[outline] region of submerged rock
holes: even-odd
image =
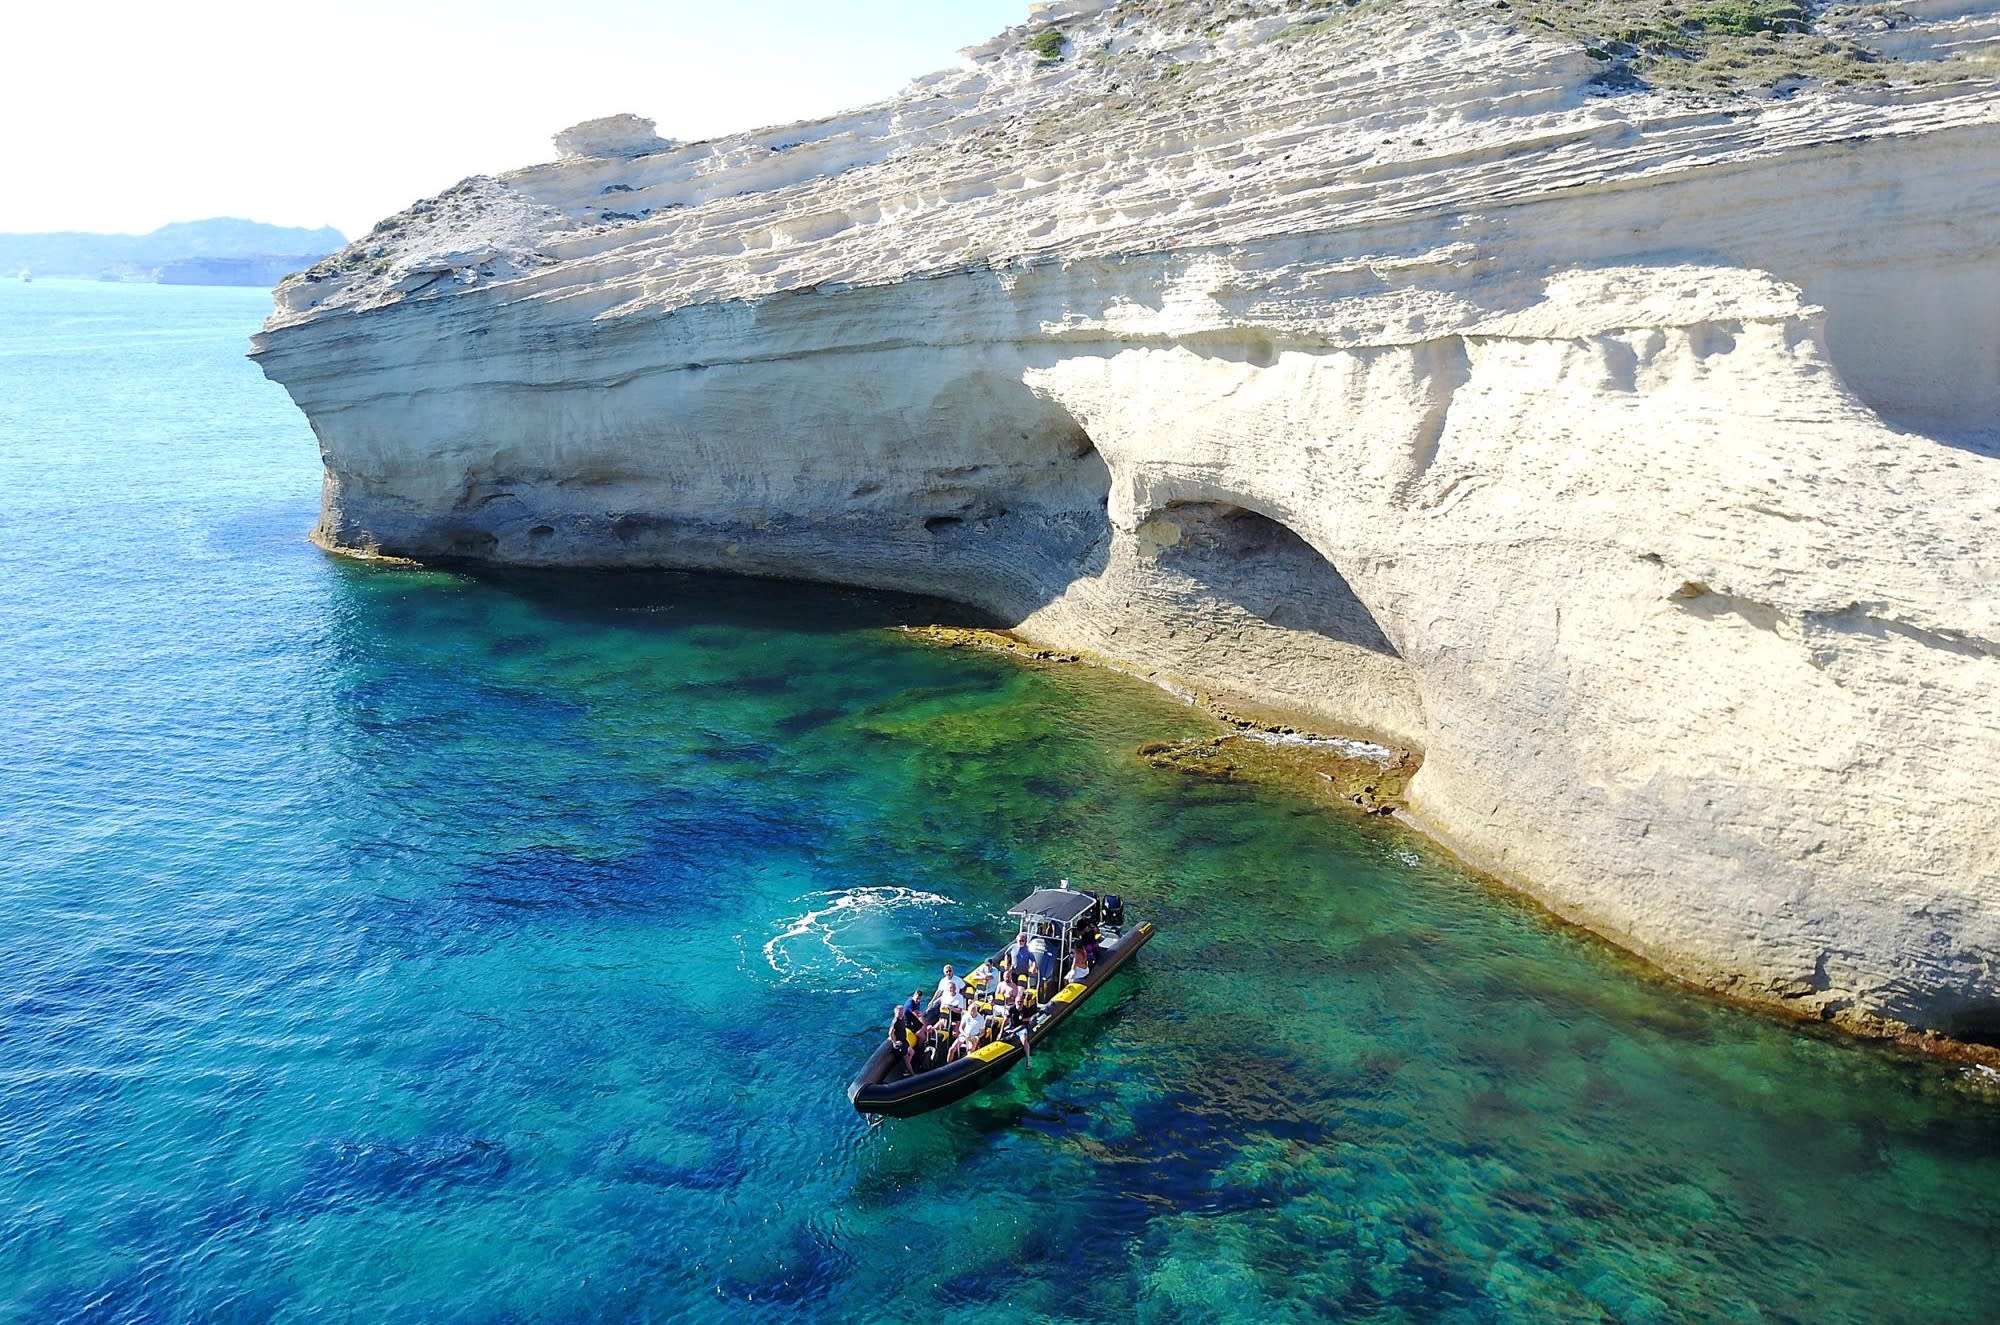
[[[1059,4],[880,106],[706,143],[645,145],[631,125],[571,138],[564,161],[463,183],[286,287],[255,354],[311,418],[328,466],[319,539],[337,549],[538,564],[703,567],[913,590],[970,602],[1040,649],[1110,659],[1174,687],[1227,691],[1422,755],[1408,807],[1464,855],[1679,974],[1843,1014],[1946,1028],[2000,1002],[2000,569],[1990,534],[2000,506],[2000,256],[2000,96],[1982,64],[1806,61],[1802,16],[1718,56],[1715,69],[1766,68],[1781,96],[1719,100],[1658,92],[1665,57],[1588,45],[1579,6],[1190,4]],[[1834,85],[1864,64],[1888,71],[1863,92]]]

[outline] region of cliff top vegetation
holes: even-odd
[[[1921,15],[1906,3],[1827,3],[1823,0],[1463,0],[1465,18],[1480,17],[1572,40],[1605,66],[1601,82],[1610,88],[1672,90],[1719,95],[1784,93],[1801,86],[1930,81],[2000,73],[2000,66],[1976,49],[1959,53],[1930,41],[1904,39]],[[1214,35],[1233,22],[1290,9],[1300,13],[1277,37],[1283,41],[1330,33],[1351,21],[1405,6],[1409,0],[1338,0],[1322,6],[1274,5],[1267,0],[1124,0],[1119,12]],[[1965,24],[1983,27],[1975,14]]]

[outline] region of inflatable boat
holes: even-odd
[[[1090,998],[1154,936],[1151,922],[1126,925],[1121,898],[1071,890],[1039,889],[1008,911],[1021,921],[1016,939],[982,965],[997,975],[965,986],[968,1014],[989,1018],[997,1002],[1011,1001],[1006,1029],[936,1065],[916,1055],[915,1034],[900,1045],[884,1038],[848,1087],[849,1100],[860,1114],[908,1117],[951,1104],[993,1083],[1031,1055],[1032,1047]],[[925,1027],[952,1014],[935,995],[921,1013]],[[1019,991],[1013,1001],[994,997],[1001,973]],[[1096,952],[1084,975],[1074,975],[1077,951]],[[928,1043],[952,1037],[933,1032]],[[1030,960],[1014,961],[1012,956],[1027,953]]]

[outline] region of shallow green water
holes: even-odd
[[[1466,877],[1396,828],[1145,767],[1131,749],[1206,721],[1123,678],[926,649],[881,627],[931,610],[862,595],[672,577],[471,577],[339,565],[307,547],[317,472],[304,423],[239,355],[264,303],[249,292],[0,284],[0,989],[0,1312],[24,1321],[732,1320],[1983,1321],[2000,1317],[2000,1112],[1959,1070],[1800,1034],[1670,988]],[[1143,962],[995,1093],[922,1120],[864,1128],[842,1095],[896,993],[996,940],[1007,903],[1058,875],[1123,891],[1162,931]]]

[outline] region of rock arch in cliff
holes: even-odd
[[[1293,632],[1311,632],[1330,641],[1401,660],[1376,618],[1336,567],[1290,527],[1253,509],[1222,502],[1180,501],[1169,504],[1138,530],[1139,541],[1163,570],[1186,577],[1220,602],[1231,604],[1272,627]]]
[[[1158,654],[1171,669],[1192,681],[1259,695],[1412,748],[1423,746],[1424,712],[1416,677],[1375,614],[1332,559],[1277,514],[1232,496],[1169,501],[1138,522],[1124,581],[1145,611],[1166,623],[1155,632]]]
[[[982,372],[956,379],[929,399],[926,419],[911,431],[905,446],[911,492],[908,508],[931,533],[954,529],[1021,509],[1044,515],[1073,515],[1102,527],[1110,486],[1109,468],[1082,425],[1061,406],[1031,394],[1017,381]],[[856,490],[856,497],[873,498],[882,486],[870,481]]]
[[[1109,466],[1080,422],[1063,405],[1030,392],[1017,376],[982,365],[912,393],[922,402],[899,426],[885,427],[885,463],[855,486],[848,499],[858,512],[878,512],[902,526],[885,534],[899,556],[914,559],[919,587],[968,602],[1012,623],[1062,595],[1075,580],[1102,573],[1111,543]]]

